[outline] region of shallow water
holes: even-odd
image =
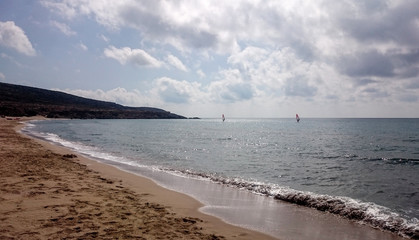
[[[153,169],[191,178],[220,183],[231,188],[241,189],[269,197],[270,201],[279,202],[273,198],[329,212],[371,225],[403,234],[418,234],[419,203],[419,119],[303,119],[299,124],[292,119],[238,119],[222,122],[217,119],[205,119],[201,120],[59,120],[34,122],[24,130],[88,155],[110,161],[123,167]],[[208,206],[204,211],[210,211],[214,214],[220,214],[216,208]]]

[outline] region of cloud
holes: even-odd
[[[203,78],[207,75],[200,69],[196,71],[196,72],[200,78]]]
[[[183,64],[181,60],[176,57],[172,55],[168,55],[167,60],[169,64],[173,66],[182,71],[186,72],[188,71],[187,67]]]
[[[272,94],[278,96],[296,97],[296,96],[309,98],[317,95],[317,89],[316,85],[321,84],[320,79],[329,73],[327,66],[322,66],[318,63],[308,62],[301,60],[296,53],[292,49],[274,50],[270,50],[254,47],[248,47],[242,51],[232,55],[228,60],[231,65],[236,68],[235,78],[248,83],[254,89],[258,89],[258,91],[254,90],[254,93],[259,92],[259,94],[268,95]]]
[[[419,41],[419,34],[417,31],[418,26],[417,19],[417,14],[419,11],[419,7],[417,3],[413,1],[407,1],[390,3],[386,3],[382,1],[369,1],[370,3],[360,1],[358,2],[354,2],[349,9],[353,9],[344,13],[337,17],[337,21],[344,31],[348,32],[351,36],[364,43],[371,42],[385,42],[392,41],[404,45],[417,46],[417,42]],[[347,15],[355,12],[357,13],[356,17],[351,17]]]
[[[154,80],[154,87],[152,91],[155,95],[160,97],[164,102],[181,104],[186,103],[204,101],[206,94],[200,90],[201,85],[199,83],[195,82],[180,81],[166,77],[165,77]]]
[[[398,98],[400,101],[407,102],[417,102],[419,100],[417,95],[406,94],[408,95],[403,95]]]
[[[370,98],[381,98],[388,97],[389,95],[389,93],[378,88],[377,88],[370,87],[363,90],[362,93],[364,93]]]
[[[239,102],[244,100],[248,100],[252,98],[254,94],[254,90],[252,84],[243,80],[242,75],[240,71],[236,69],[229,69],[221,72],[219,76],[220,80],[209,83],[208,90],[211,97],[211,101],[218,103],[228,102],[227,103]]]
[[[24,67],[24,65],[19,62],[13,58],[14,57],[8,55],[4,53],[1,53],[1,57],[5,59],[6,59],[14,64],[19,67]]]
[[[221,86],[224,88],[219,88],[219,97],[220,97],[228,102],[233,102],[247,100],[251,99],[253,96],[253,90],[251,85],[250,84],[242,83],[235,83],[231,84],[232,83],[225,85]]]
[[[389,3],[378,1],[346,1],[337,3],[331,0],[326,0],[321,3],[317,1],[302,2],[293,2],[269,0],[259,4],[251,0],[237,2],[233,1],[209,1],[203,2],[183,1],[172,2],[164,1],[106,1],[96,2],[81,0],[43,1],[42,4],[49,9],[70,19],[78,15],[86,15],[94,19],[100,24],[110,29],[130,28],[141,32],[143,40],[154,43],[171,45],[182,51],[200,50],[221,53],[234,53],[250,43],[261,42],[265,45],[278,48],[291,47],[298,56],[305,60],[314,60],[320,57],[353,53],[357,54],[358,50],[364,49],[366,44],[374,49],[380,47],[386,49],[398,46],[407,46],[411,48],[416,48],[419,41],[419,34],[417,30],[417,19],[418,5],[413,1],[404,1]]]
[[[367,77],[371,76],[382,77],[390,77],[394,76],[394,71],[395,67],[391,61],[390,57],[378,52],[374,50],[365,53],[361,53],[355,56],[346,56],[341,60],[340,67],[343,73],[353,77]]]
[[[206,102],[206,94],[201,89],[201,85],[195,82],[191,83],[186,81],[180,81],[166,77],[153,80],[153,87],[150,91],[142,92],[136,89],[130,90],[120,87],[105,91],[101,89],[93,90],[84,90],[78,89],[74,90],[70,89],[52,89],[54,90],[61,91],[83,97],[106,101],[114,102],[128,106],[159,106],[163,107],[169,103],[181,104],[193,102]]]
[[[129,32],[140,38],[141,49],[107,47],[104,51],[104,56],[115,59],[122,64],[133,64],[139,66],[160,67],[165,64],[190,74],[184,74],[186,80],[176,80],[173,74],[180,74],[167,71],[152,71],[155,77],[148,97],[155,97],[165,103],[175,103],[181,106],[196,102],[236,106],[259,102],[265,104],[267,100],[283,105],[300,104],[310,109],[332,103],[335,109],[355,109],[368,103],[368,110],[374,110],[374,104],[385,101],[396,103],[402,101],[413,105],[419,95],[419,22],[417,16],[419,5],[414,1],[335,1],[331,0],[313,1],[280,1],[270,0],[259,2],[251,0],[218,2],[210,0],[205,2],[183,1],[113,1],[59,0],[49,1],[43,0],[42,5],[69,20],[80,19],[90,19],[104,27],[99,31],[108,30],[108,34]],[[172,55],[167,56],[167,52],[181,52],[182,59]],[[108,38],[98,35],[107,43]],[[153,56],[163,56],[161,61]]]
[[[30,56],[35,56],[36,52],[32,46],[32,45],[28,38],[20,27],[16,26],[14,22],[12,21],[8,21],[6,22],[0,22],[0,45],[6,46],[7,47],[12,48],[21,53]]]
[[[4,74],[0,72],[0,80],[5,80],[6,78]]]
[[[192,49],[208,49],[216,46],[217,42],[217,34],[207,29],[198,26],[192,22],[179,22],[180,19],[184,19],[190,14],[187,12],[183,12],[184,16],[178,16],[179,12],[178,5],[173,3],[160,1],[152,2],[141,2],[130,1],[116,6],[116,12],[109,13],[112,15],[103,14],[102,10],[95,8],[91,10],[96,14],[102,17],[99,21],[104,25],[118,28],[126,26],[139,30],[144,33],[144,38],[151,41],[170,44],[181,50]],[[190,6],[184,6],[187,8]]]
[[[137,90],[133,90],[129,91],[122,87],[118,87],[107,91],[101,89],[93,90],[84,90],[78,89],[74,90],[68,89],[54,89],[52,90],[62,91],[71,94],[88,98],[105,101],[113,102],[128,106],[151,106],[156,105],[155,101],[141,93]]]
[[[413,79],[410,81],[409,82],[405,87],[408,89],[419,89],[419,77],[415,79]]]
[[[110,41],[109,38],[102,34],[100,34],[99,37],[104,41],[107,43]]]
[[[2,58],[7,60],[19,67],[24,67],[24,65],[19,62],[13,58],[14,57],[8,55],[4,53],[1,53],[1,56]]]
[[[377,83],[377,81],[371,79],[365,78],[361,78],[363,79],[354,79],[354,82],[356,86],[365,86],[370,84]]]
[[[51,26],[52,26],[59,30],[67,36],[72,36],[77,35],[77,33],[71,30],[71,29],[67,24],[58,22],[56,21],[52,21],[50,22]]]
[[[68,1],[66,0],[60,1],[42,1],[42,5],[61,16],[71,19],[78,15],[86,15],[90,16],[100,24],[112,30],[124,28],[128,28],[135,29],[141,32],[144,40],[155,43],[169,44],[183,51],[189,51],[192,49],[207,50],[211,50],[219,52],[227,52],[239,49],[235,36],[229,33],[230,29],[223,29],[223,19],[207,10],[208,4],[182,2],[176,3],[161,1],[109,1],[93,2],[80,0]],[[223,9],[222,14],[231,14],[232,12],[225,12]],[[218,11],[222,10],[222,5],[221,8],[213,9]],[[229,20],[234,19],[230,15]]]
[[[50,9],[55,12],[59,15],[68,19],[70,19],[74,17],[80,9],[76,9],[76,5],[81,4],[81,2],[75,2],[61,1],[63,2],[45,0],[40,2],[43,6]]]
[[[315,96],[317,91],[317,88],[313,86],[310,86],[306,80],[305,81],[304,76],[298,76],[298,75],[293,78],[288,78],[285,84],[284,85],[284,92],[286,96],[296,96],[303,97],[307,98]]]
[[[89,50],[88,49],[88,47],[82,43],[81,42],[78,46],[79,48],[85,51]]]
[[[132,49],[128,47],[118,48],[117,48],[113,46],[110,46],[104,50],[104,55],[109,58],[112,58],[116,60],[121,64],[124,65],[128,63],[138,66],[156,67],[160,67],[162,64],[161,62],[153,57],[143,50],[141,49]]]

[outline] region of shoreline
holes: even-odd
[[[191,239],[278,239],[265,234],[229,224],[216,217],[204,213],[198,210],[203,204],[187,195],[164,188],[151,180],[87,158],[64,147],[54,145],[48,142],[16,132],[24,125],[18,122],[45,118],[22,118],[17,121],[13,120],[0,119],[0,126],[3,132],[1,138],[3,155],[0,159],[2,166],[1,178],[5,180],[1,189],[2,193],[0,212],[2,216],[0,223],[0,237],[25,236],[34,236],[42,239],[68,236],[72,238],[83,237],[105,237],[116,236],[129,238],[138,237],[155,238],[162,237],[168,239],[186,238]],[[38,168],[42,166],[42,174],[30,168]],[[121,207],[116,199],[122,200],[125,204]],[[8,165],[6,170],[5,162],[13,162],[16,164]],[[148,214],[139,215],[140,208]],[[26,163],[22,166],[21,158],[25,158]],[[11,127],[14,134],[9,131]],[[137,226],[131,222],[137,222]],[[155,218],[156,212],[159,217]]]

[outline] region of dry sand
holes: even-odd
[[[162,188],[150,180],[117,169],[86,158],[67,149],[39,140],[30,138],[16,132],[22,125],[18,121],[1,118],[0,123],[0,239],[274,239],[267,235],[227,224],[216,218],[199,212],[200,203],[188,196]]]

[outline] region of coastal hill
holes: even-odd
[[[4,83],[0,83],[0,116],[33,116],[38,115],[45,116],[49,118],[55,118],[100,119],[184,119],[185,117],[157,108],[143,107],[129,107],[120,105],[115,103],[95,100],[81,97],[57,91]]]

